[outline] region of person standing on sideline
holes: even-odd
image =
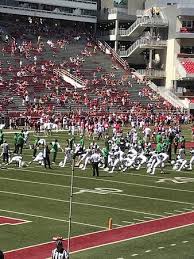
[[[52,251],[52,255],[51,258],[54,259],[69,259],[69,255],[67,251],[65,250],[63,246],[62,239],[57,239],[56,244],[56,248]]]
[[[93,176],[95,176],[95,174],[98,178],[99,174],[99,163],[101,159],[101,158],[99,153],[96,149],[93,154],[91,156],[92,165],[93,169]]]
[[[0,130],[0,144],[3,144],[4,138],[4,134],[2,130]]]
[[[44,165],[46,169],[48,164],[49,168],[50,169],[51,169],[50,162],[50,150],[47,144],[45,145],[44,146],[43,153]]]
[[[14,136],[14,152],[12,153],[18,153],[17,146],[18,133],[15,133]]]
[[[21,133],[19,133],[17,140],[17,150],[20,154],[21,156],[23,149],[24,143],[24,139],[22,131]],[[20,148],[20,152],[19,150]]]
[[[8,163],[9,161],[9,146],[7,142],[6,141],[5,139],[3,144],[1,144],[2,149],[3,163],[6,163],[4,162]]]
[[[105,146],[102,150],[102,154],[104,159],[104,171],[107,171],[108,169],[108,163],[109,149],[106,147]]]
[[[59,149],[60,148],[62,152],[64,151],[61,147],[57,139],[55,139],[55,141],[51,143],[51,148],[52,146],[51,152],[53,152],[53,158],[52,163],[55,163],[56,161],[57,154]]]

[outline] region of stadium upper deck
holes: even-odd
[[[100,37],[111,45],[118,52],[120,56],[124,58],[143,75],[152,80],[158,86],[163,86],[177,94],[189,98],[194,95],[193,84],[193,64],[192,60],[194,52],[194,2],[191,0],[173,0],[157,0],[137,1],[129,0],[127,6],[120,6],[112,9],[105,5],[103,12],[107,14],[104,19],[100,18],[98,26]]]

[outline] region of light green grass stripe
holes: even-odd
[[[0,209],[0,211],[10,213],[21,215],[33,217],[38,218],[46,219],[56,221],[63,222],[67,222],[67,223],[70,221],[62,219],[54,218],[51,217],[38,215],[26,213],[20,212],[9,210]],[[92,227],[100,228],[102,229],[106,229],[106,227],[104,227],[96,225],[85,223],[74,221],[71,222],[75,224],[82,225]]]
[[[186,204],[194,205],[194,203],[191,203],[179,201],[170,200],[159,198],[152,197],[146,196],[133,195],[122,193],[117,193],[111,192],[113,193],[107,193],[110,195],[114,195],[130,197],[136,198],[147,199],[160,201],[169,202],[175,203]],[[21,182],[33,184],[47,185],[49,186],[65,188],[70,188],[70,186],[56,184],[42,183],[30,181],[25,180],[21,180],[5,178],[0,177],[0,179],[11,181]],[[82,190],[84,188],[74,187],[74,188]],[[90,194],[92,194],[91,189],[89,189],[85,188],[90,192]],[[2,191],[0,191],[0,192],[4,192]],[[96,193],[95,194],[96,196]]]
[[[132,185],[141,187],[152,188],[166,190],[176,191],[179,192],[194,193],[194,191],[190,190],[180,189],[167,187],[157,186],[152,185],[142,184],[127,182],[112,180],[98,178],[94,178],[81,176],[77,176],[75,175],[74,177],[79,179],[90,180],[105,182],[120,184],[128,185]],[[30,172],[40,174],[45,174],[58,176],[67,177],[71,177],[71,175],[69,174],[63,174],[55,173],[45,172],[33,170],[23,169],[19,169],[20,171],[24,171],[30,173]],[[158,178],[162,179],[165,177],[159,177]],[[17,169],[12,169],[15,170],[19,170]],[[84,188],[79,188],[82,189]],[[76,188],[78,188],[77,186]],[[139,177],[139,174],[138,175]]]
[[[77,202],[73,202],[73,204],[81,205],[85,206],[89,206],[93,207],[109,209],[114,210],[129,212],[137,213],[141,214],[150,215],[161,217],[164,215],[162,215],[156,214],[143,212],[139,211],[130,210],[122,208],[112,207],[101,205],[86,203]],[[16,195],[25,197],[41,199],[49,200],[59,202],[65,203],[69,203],[69,201],[53,198],[42,196],[33,195],[21,193],[5,191],[0,191],[0,193],[3,193],[11,195]]]

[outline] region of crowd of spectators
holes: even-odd
[[[144,83],[132,76],[131,72],[120,67],[119,65],[111,54],[107,55],[107,59],[111,59],[111,68],[107,71],[102,64],[97,63],[94,69],[85,69],[83,65],[92,60],[88,58],[93,57],[103,50],[93,42],[93,37],[80,30],[53,25],[49,25],[41,24],[39,20],[39,23],[23,23],[21,22],[16,25],[7,26],[8,36],[5,42],[1,42],[0,47],[3,57],[0,64],[0,87],[3,91],[4,95],[2,104],[0,109],[6,111],[9,104],[13,104],[12,109],[9,113],[11,117],[23,117],[38,118],[46,116],[51,116],[57,112],[62,118],[66,113],[75,116],[85,115],[94,117],[98,115],[107,117],[110,112],[114,113],[131,115],[137,117],[143,114],[154,114],[155,110],[170,111],[174,112],[173,107]],[[64,69],[84,82],[84,86],[82,89],[76,88],[63,80],[59,74],[54,72],[57,69]],[[66,56],[66,52],[74,43],[80,41],[83,47],[80,52],[70,56]],[[136,99],[132,98],[130,91],[135,90],[135,83],[143,85],[139,92],[139,98]],[[14,96],[20,97],[20,102],[14,103]],[[141,103],[146,97],[148,101],[146,105]],[[120,76],[118,76],[118,71],[121,71]]]

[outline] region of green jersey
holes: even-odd
[[[84,147],[84,140],[85,139],[81,138],[79,143],[82,148]]]
[[[158,143],[156,146],[156,151],[157,153],[161,153],[163,149],[163,144],[162,143]]]
[[[109,151],[107,147],[105,147],[102,149],[102,153],[104,158],[108,157],[109,153]]]
[[[53,144],[52,142],[52,150],[53,152],[57,152],[58,150],[58,143],[54,142]]]
[[[15,134],[14,137],[14,144],[17,144],[18,138],[18,134]]]
[[[156,137],[156,143],[160,143],[162,141],[162,137],[161,134],[158,134]]]
[[[22,135],[20,133],[17,139],[17,144],[19,145],[23,145],[24,143],[24,139]]]

